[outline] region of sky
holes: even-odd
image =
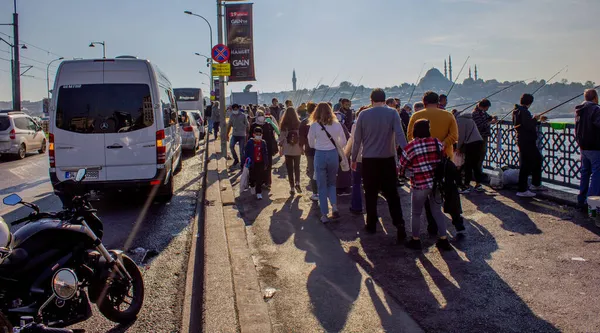
[[[385,87],[415,82],[424,63],[426,68],[436,67],[443,70],[443,61],[451,53],[455,77],[468,55],[470,67],[476,64],[482,79],[517,80],[529,78],[546,79],[565,66],[570,67],[555,80],[600,82],[600,68],[597,61],[600,48],[595,24],[600,10],[600,1],[596,0],[263,0],[255,0],[254,13],[255,62],[257,82],[230,84],[228,91],[241,91],[247,83],[254,84],[253,91],[268,92],[291,89],[292,70],[296,69],[299,88],[312,88],[320,81],[326,85],[349,81],[371,87]],[[46,96],[46,63],[57,58],[98,58],[102,56],[102,47],[88,48],[91,41],[106,41],[107,56],[132,55],[150,60],[161,68],[176,87],[200,87],[207,92],[209,79],[197,71],[208,72],[204,58],[194,56],[195,51],[209,56],[210,46],[208,25],[202,19],[183,14],[186,9],[204,16],[212,23],[215,45],[217,41],[216,0],[17,0],[20,25],[20,38],[29,48],[21,52],[23,64],[35,65],[22,80],[22,95],[24,100],[38,100]],[[11,100],[11,88],[9,47],[0,41],[0,101]],[[13,0],[0,0],[0,24],[12,22]],[[0,26],[0,37],[12,36],[12,26]],[[51,84],[57,67],[53,65],[49,68]],[[458,82],[467,76],[466,68]]]

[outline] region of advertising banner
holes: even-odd
[[[253,44],[253,21],[252,4],[227,4],[226,10],[227,45],[230,51],[231,74],[229,78],[229,82],[251,81],[255,81],[254,55]]]

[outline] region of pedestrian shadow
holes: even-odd
[[[36,181],[24,183],[20,184],[16,186],[13,186],[2,189],[0,189],[0,196],[5,196],[14,193],[18,193],[22,191],[26,190],[45,183],[50,182],[50,178],[44,178],[46,179],[41,179]]]
[[[489,193],[486,195],[480,195],[473,193],[472,195],[462,196],[460,200],[467,200],[477,207],[479,211],[485,214],[489,214],[494,216],[501,221],[501,227],[505,230],[523,235],[529,234],[533,235],[542,233],[535,223],[526,212],[510,206],[496,198],[504,195],[500,193]]]
[[[293,237],[294,245],[299,249],[306,252],[305,261],[309,263],[314,263],[315,267],[308,276],[307,287],[313,313],[325,331],[330,332],[339,332],[343,330],[353,305],[359,295],[362,277],[356,265],[347,259],[347,255],[337,238],[311,213],[308,218],[302,218],[303,212],[299,207],[300,196],[286,200],[282,210],[274,211],[269,229],[273,242],[279,245],[283,244]]]
[[[466,239],[452,241],[453,246],[464,252],[464,258],[457,251],[439,252],[433,245],[435,238],[422,238],[424,249],[420,251],[409,250],[403,246],[393,245],[389,238],[394,238],[394,234],[363,235],[359,237],[360,249],[356,247],[350,249],[349,254],[386,292],[387,302],[398,302],[421,325],[426,332],[463,332],[467,333],[492,332],[560,332],[554,326],[536,315],[520,297],[487,262],[498,248],[496,241],[486,228],[474,221],[466,220],[467,230]],[[398,315],[383,306],[380,297],[374,293],[374,289],[366,284],[386,332],[396,332],[400,330],[392,321]],[[384,221],[383,226],[388,230],[394,230],[392,225]]]

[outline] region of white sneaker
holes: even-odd
[[[536,194],[528,190],[529,191],[521,192],[517,192],[517,196],[521,197],[532,198],[536,196]]]
[[[544,191],[547,189],[542,186],[543,185],[537,186],[531,185],[529,188],[530,191]]]
[[[255,187],[251,187],[250,190],[252,195],[255,195],[256,193],[256,188]]]
[[[257,200],[262,200],[263,199],[262,194],[256,194]]]
[[[311,194],[313,195],[309,198],[313,201],[318,201],[319,199],[319,198],[318,194]]]

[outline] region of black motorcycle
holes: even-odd
[[[0,333],[25,332],[72,332],[65,327],[87,320],[91,315],[91,303],[95,303],[102,314],[112,322],[125,323],[134,321],[142,307],[144,295],[144,284],[142,274],[133,260],[118,250],[107,250],[102,242],[103,224],[92,207],[87,193],[72,193],[72,199],[63,211],[56,213],[43,213],[36,205],[24,202],[15,193],[3,199],[4,204],[13,206],[19,204],[34,209],[30,215],[22,219],[12,222],[12,226],[23,223],[27,223],[12,235],[0,217]],[[75,178],[64,181],[79,184],[85,178],[86,170],[80,169]]]

